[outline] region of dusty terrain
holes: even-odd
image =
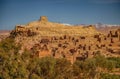
[[[15,38],[17,44],[21,44],[22,46],[22,47],[19,53],[22,53],[25,49],[33,51],[32,52],[34,57],[35,56],[43,57],[47,56],[51,56],[55,58],[66,58],[66,59],[71,61],[71,63],[72,63],[77,60],[84,60],[93,56],[97,53],[100,53],[108,57],[113,56],[118,57],[116,56],[120,56],[120,28],[117,28],[111,29],[107,32],[105,33],[101,31],[96,30],[95,26],[93,25],[89,25],[85,27],[83,26],[70,26],[58,23],[49,22],[46,16],[42,16],[38,21],[31,22],[25,25],[16,25],[15,29],[12,31],[10,36],[14,38]]]

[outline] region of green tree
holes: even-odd
[[[73,72],[74,76],[77,76],[79,78],[90,78],[94,79],[94,78],[96,74],[96,70],[97,66],[96,68],[96,63],[95,59],[92,58],[88,59],[84,61],[76,61],[73,65],[73,70],[74,74]]]
[[[63,58],[64,59],[56,59],[55,70],[55,75],[54,79],[73,79],[72,68],[72,67],[71,63],[67,60]]]

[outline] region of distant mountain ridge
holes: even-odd
[[[12,31],[10,30],[0,30],[0,33],[10,33]]]
[[[106,33],[108,33],[110,30],[115,29],[119,29],[120,27],[120,25],[114,25],[102,24],[95,24],[96,29],[101,32]]]

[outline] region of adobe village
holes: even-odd
[[[58,23],[50,22],[48,20],[46,16],[41,16],[39,20],[31,22],[25,25],[16,25],[15,29],[11,32],[10,37],[16,38],[15,39],[16,43],[22,45],[21,49],[18,53],[22,54],[24,50],[29,50],[31,51],[33,56],[37,56],[41,58],[43,57],[50,56],[56,58],[64,58],[68,60],[72,63],[73,63],[77,60],[84,60],[92,57],[98,53],[99,53],[105,56],[106,57],[120,57],[120,28],[110,30],[107,34],[106,32],[106,34],[96,30],[96,27],[93,25],[84,26],[80,25],[76,25],[71,26]]]

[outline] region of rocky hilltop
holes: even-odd
[[[120,29],[115,29],[110,31],[106,34],[101,33],[97,31],[95,27],[93,25],[85,26],[87,27],[81,26],[70,26],[58,23],[50,22],[48,20],[46,16],[41,16],[39,20],[37,21],[31,22],[25,25],[16,25],[15,29],[12,31],[10,36],[15,38],[16,43],[22,45],[21,50],[18,52],[21,53],[26,49],[31,51],[33,55],[34,56],[43,57],[47,56],[51,56],[55,58],[66,58],[66,59],[71,61],[71,63],[72,63],[77,60],[84,60],[87,58],[93,57],[96,53],[100,53],[106,56],[120,56]]]
[[[25,25],[16,25],[15,29],[12,31],[12,35],[19,36],[17,35],[28,36],[36,35],[43,36],[53,36],[68,35],[73,35],[77,36],[81,35],[84,36],[88,36],[89,33],[89,35],[93,35],[97,33],[98,33],[93,25],[90,25],[86,27],[80,26],[73,26],[75,27],[71,26],[68,26],[63,24],[51,22],[49,22],[46,16],[41,16],[39,20],[38,21],[34,21],[29,23]]]

